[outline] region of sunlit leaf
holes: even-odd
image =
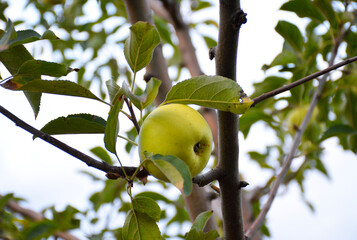
[[[130,29],[130,33],[129,37],[126,41],[124,47],[124,51],[125,57],[129,65],[134,73],[140,70],[149,64],[152,58],[153,52],[156,46],[160,43],[160,39],[159,35],[157,31],[153,26],[148,23],[139,21],[134,25]]]
[[[205,107],[214,108],[223,111],[229,111],[236,114],[243,114],[249,109],[253,102],[250,98],[246,97],[241,87],[235,82],[227,78],[219,76],[199,76],[181,82],[172,87],[166,97],[164,103],[194,104]]]
[[[105,162],[110,163],[108,164],[113,164],[113,162],[110,156],[106,150],[103,148],[98,146],[96,147],[95,147],[89,150],[99,158]]]

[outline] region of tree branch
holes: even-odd
[[[189,71],[192,77],[203,75],[203,73],[199,65],[197,57],[195,53],[195,48],[192,42],[192,39],[189,32],[189,27],[184,21],[180,12],[180,7],[177,1],[165,0],[161,0],[163,6],[167,11],[170,17],[167,19],[173,26],[175,30],[181,55],[182,55],[183,61],[185,66]],[[154,0],[149,1],[154,2],[156,1]],[[154,5],[153,3],[150,5]]]
[[[342,37],[351,29],[349,28],[335,39],[334,47],[331,53],[331,57],[329,61],[329,67],[317,73],[323,72],[323,77],[319,80],[319,84],[316,89],[312,98],[309,108],[294,137],[293,142],[288,153],[285,158],[283,166],[280,172],[277,176],[275,181],[269,194],[267,202],[264,204],[263,208],[256,219],[246,232],[246,238],[251,239],[254,235],[260,228],[265,220],[266,216],[269,211],[274,200],[278,190],[281,184],[283,183],[287,173],[289,171],[292,161],[294,158],[298,147],[301,141],[302,136],[313,114],[314,109],[316,106],[323,90],[323,87],[329,76],[328,72],[341,66],[345,65],[349,63],[357,60],[357,56],[346,60],[338,64],[332,65],[337,55],[338,49],[342,41]]]
[[[253,99],[253,103],[254,102],[251,106],[252,107],[259,103],[260,102],[272,97],[273,97],[281,93],[289,90],[302,84],[334,70],[338,68],[351,63],[355,61],[357,61],[357,56],[350,58],[333,65],[330,66],[322,70],[312,74],[294,82],[282,87],[261,95]]]
[[[43,215],[30,209],[24,208],[21,206],[15,201],[11,199],[7,202],[6,206],[11,210],[14,212],[21,214],[24,217],[34,221],[41,221],[41,220],[45,219]],[[57,231],[54,235],[59,238],[66,240],[78,240],[80,239],[71,234],[66,232]],[[0,195],[0,200],[2,197],[2,195]]]
[[[215,168],[206,173],[198,175],[193,178],[193,183],[195,183],[199,186],[202,187],[216,180],[217,180],[221,179],[224,175],[224,171],[220,168]]]
[[[238,130],[238,116],[233,113],[218,111],[219,129],[219,157],[218,168],[222,168],[224,175],[219,181],[221,194],[221,204],[224,227],[224,239],[229,240],[244,240],[242,205],[239,175],[239,167],[238,163],[239,155]],[[229,78],[236,82],[236,64],[239,34],[240,26],[246,21],[244,12],[240,8],[240,1],[220,0],[220,19],[218,43],[215,59],[216,61],[216,74],[222,76]]]
[[[128,101],[127,97],[124,97],[124,100],[129,110],[131,118],[132,123],[133,123],[136,130],[139,135],[140,129],[140,127],[136,118],[136,116],[133,109],[132,104],[130,101]]]
[[[172,84],[169,77],[167,64],[162,52],[162,46],[160,43],[155,49],[153,55],[152,60],[146,68],[146,73],[144,79],[148,80],[152,77],[155,77],[161,80],[162,84],[161,83],[159,93],[155,100],[156,106],[163,102],[166,96],[167,92],[171,89]],[[151,23],[149,24],[154,24],[148,2],[145,0],[126,0],[124,1],[130,23],[134,24],[138,21],[143,21]]]
[[[1,113],[15,123],[19,127],[29,132],[35,136],[56,147],[87,164],[90,167],[92,167],[107,173],[107,177],[113,179],[115,178],[124,177],[124,174],[122,168],[117,166],[113,166],[103,161],[99,161],[73,148],[53,137],[33,127],[17,117],[13,114],[1,106],[0,107],[0,113]],[[136,171],[137,167],[123,167],[126,173],[130,176]],[[136,177],[140,178],[149,175],[145,170],[141,170]]]

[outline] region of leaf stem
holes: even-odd
[[[131,140],[130,139],[120,135],[118,135],[118,137],[127,141],[136,146],[137,146],[139,145],[135,142]]]

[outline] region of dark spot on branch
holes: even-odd
[[[122,177],[119,173],[111,172],[107,172],[106,175],[107,178],[113,180],[115,180],[121,177]]]
[[[238,30],[239,28],[240,30],[241,25],[246,23],[247,21],[247,17],[246,19],[247,14],[241,9],[240,9],[236,11],[232,18],[233,27]]]
[[[215,58],[216,52],[216,47],[212,47],[211,49],[210,47],[209,54],[209,59],[212,60]]]
[[[249,185],[249,183],[245,181],[240,181],[239,186],[240,190],[242,188],[244,188]]]
[[[152,77],[155,77],[154,74],[148,72],[144,74],[146,75],[143,76],[143,80],[147,83],[149,82]]]

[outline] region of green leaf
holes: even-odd
[[[185,239],[188,240],[217,240],[215,239],[219,238],[219,234],[218,234],[217,230],[212,230],[207,233],[205,233],[202,231],[198,231],[195,229],[191,229],[193,230],[190,230]]]
[[[125,41],[124,50],[124,54],[127,61],[129,65],[133,71],[135,73],[143,68],[149,64],[152,58],[153,52],[156,46],[160,43],[160,39],[159,35],[157,31],[153,26],[148,23],[139,21],[134,25],[130,28],[130,33],[129,38]]]
[[[339,25],[339,21],[337,17],[337,15],[334,9],[333,8],[331,0],[316,0],[312,3],[319,8],[325,17],[329,22],[332,28],[337,29],[338,25]]]
[[[19,45],[20,45],[36,41],[41,39],[41,35],[36,32],[37,31],[31,30],[24,30],[20,31],[17,31],[16,34],[17,34],[16,38],[13,39],[8,42],[9,48]]]
[[[300,31],[297,26],[293,24],[286,21],[279,21],[275,29],[291,46],[294,50],[298,52],[302,52],[303,48],[304,40],[302,35]]]
[[[136,196],[132,201],[133,207],[135,211],[147,214],[149,217],[156,221],[159,221],[160,219],[161,214],[161,210],[159,206],[152,198],[141,196]]]
[[[357,130],[348,125],[341,124],[338,124],[331,126],[329,129],[324,132],[319,141],[323,141],[328,138],[330,138],[335,136],[346,135],[355,135],[357,134]]]
[[[106,83],[110,99],[111,104],[114,104],[123,94],[124,93],[122,89],[118,86],[116,82],[112,80],[107,80]]]
[[[122,99],[121,101],[117,101],[113,107],[111,107],[107,121],[106,127],[105,130],[104,141],[106,149],[111,152],[115,154],[116,154],[116,143],[119,130],[119,122],[118,115],[122,107],[123,103]]]
[[[269,68],[280,65],[284,66],[291,63],[296,64],[297,61],[296,56],[294,52],[288,50],[284,50],[276,56],[269,66]]]
[[[42,39],[55,40],[59,40],[59,39],[55,34],[54,32],[50,30],[46,30],[43,34],[41,38]]]
[[[26,30],[19,31],[15,31],[13,24],[9,19],[7,22],[5,33],[0,40],[0,51],[2,51],[11,48],[24,44],[33,42],[44,39],[55,40],[59,38],[50,30],[45,31],[43,35],[42,36],[38,33],[35,31],[30,29]]]
[[[153,20],[154,18],[155,25],[157,29],[161,39],[164,43],[167,43],[171,45],[175,45],[174,44],[171,39],[171,33],[168,26],[169,25],[168,22],[161,18],[156,15],[153,15]]]
[[[105,102],[97,97],[90,91],[86,88],[76,83],[70,81],[64,80],[56,80],[52,81],[44,80],[34,80],[25,84],[19,88],[17,89],[20,90],[25,90],[33,92],[39,92],[55,94],[72,96],[81,97],[97,100],[101,102],[106,103]],[[23,81],[18,80],[19,84]]]
[[[113,162],[110,156],[106,150],[103,148],[98,146],[96,147],[95,147],[89,150],[92,152],[92,153],[105,162],[110,163],[108,164],[113,164]]]
[[[23,235],[25,240],[38,240],[49,237],[50,236],[55,232],[57,226],[51,221],[46,219],[35,223],[28,228],[23,231]]]
[[[124,92],[124,93],[132,102],[138,109],[142,110],[152,103],[155,99],[157,95],[159,90],[159,86],[161,85],[161,81],[160,80],[155,78],[151,78],[148,83],[147,82],[146,88],[143,94],[139,96],[136,95],[131,92],[128,86],[124,81],[122,88]]]
[[[40,109],[40,105],[41,101],[42,93],[36,92],[32,92],[24,91],[24,93],[33,110],[35,117],[36,118],[38,114]]]
[[[64,134],[87,134],[100,133],[104,133],[106,122],[103,118],[94,115],[88,114],[73,114],[66,117],[60,117],[49,122],[40,130],[44,132],[51,135]]]
[[[60,77],[65,76],[69,73],[73,71],[73,69],[67,67],[67,65],[52,62],[48,62],[40,60],[29,60],[22,64],[18,71],[16,75],[45,75],[55,77]]]
[[[17,34],[14,28],[12,21],[9,19],[6,24],[6,26],[5,31],[0,40],[0,51],[3,51],[9,48],[9,44],[10,40],[16,38]]]
[[[274,119],[269,115],[264,112],[263,109],[259,108],[253,108],[248,112],[240,117],[239,120],[239,129],[243,134],[246,139],[248,135],[252,125],[259,121],[263,121],[271,123],[275,122],[274,121]]]
[[[158,227],[155,221],[146,214],[140,212],[134,211],[130,211],[126,218],[122,231],[122,235],[123,239],[128,240],[160,240],[162,239],[159,228]]]
[[[209,49],[213,47],[217,46],[217,41],[214,39],[208,36],[203,36],[203,38],[206,44]]]
[[[301,18],[307,17],[310,18],[317,20],[321,23],[325,20],[323,16],[319,10],[313,5],[311,0],[291,0],[293,1],[289,1],[282,5],[281,10],[283,10],[290,11],[295,13]]]
[[[201,213],[196,217],[195,221],[192,226],[185,239],[188,240],[194,240],[198,239],[203,240],[213,240],[218,238],[219,236],[218,232],[216,230],[212,230],[207,233],[204,233],[203,231],[209,219],[212,215],[214,211],[207,211]]]
[[[248,153],[251,159],[255,161],[259,164],[261,168],[264,168],[275,169],[269,165],[268,165],[266,161],[267,161],[268,154],[262,154],[258,152],[254,151],[252,151],[248,152]]]
[[[159,154],[155,154],[152,158],[148,158],[148,161],[152,161],[153,164],[166,176],[169,181],[179,189],[183,191],[186,196],[190,196],[192,189],[192,178],[188,167],[185,162],[178,158],[174,156],[168,155],[164,156]]]
[[[254,85],[255,90],[251,97],[254,98],[263,94],[271,91],[281,87],[286,83],[288,82],[288,80],[284,78],[276,76],[268,76],[268,77],[264,79],[264,81],[256,83]]]
[[[166,97],[164,103],[194,104],[205,107],[214,108],[223,111],[229,111],[236,114],[240,114],[244,113],[249,109],[253,102],[250,98],[246,97],[241,87],[235,82],[227,78],[219,76],[199,76],[181,82],[172,87]]]
[[[208,211],[200,213],[196,218],[190,230],[195,229],[199,231],[203,231],[203,230],[206,225],[206,224],[211,216],[212,216],[213,212],[212,210],[210,211]]]
[[[154,192],[146,191],[147,192],[142,192],[136,195],[136,197],[147,197],[152,199],[156,201],[162,201],[169,204],[173,202],[164,196],[158,193]]]
[[[33,57],[23,45],[20,45],[13,47],[6,50],[0,51],[0,60],[11,74],[14,75],[18,72],[18,70],[23,63],[29,60],[33,60]],[[40,109],[40,103],[42,94],[40,93],[28,92],[25,91],[24,93],[32,108],[35,116],[36,118],[38,114]],[[11,82],[6,82],[0,85],[3,87],[7,88],[7,87],[3,85],[10,84],[13,82],[9,81]],[[2,37],[4,33],[1,29],[0,31],[0,35],[2,35]],[[38,79],[41,76],[37,76]]]

